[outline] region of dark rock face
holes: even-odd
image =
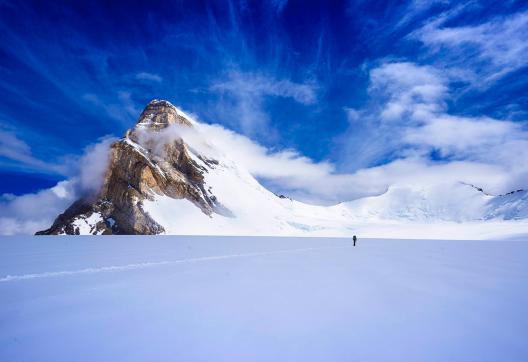
[[[291,201],[292,201],[292,198],[289,197],[282,194],[276,194],[277,197],[281,199],[287,199]]]
[[[89,229],[91,234],[139,234],[144,235],[164,233],[163,227],[154,221],[143,208],[143,200],[153,200],[157,194],[179,199],[185,198],[192,202],[209,216],[214,212],[229,213],[217,200],[215,196],[205,190],[203,173],[208,170],[198,165],[190,155],[188,147],[181,138],[171,138],[170,143],[161,138],[162,132],[170,126],[185,127],[193,127],[191,122],[179,113],[177,109],[167,101],[152,101],[142,113],[135,127],[127,131],[125,137],[111,145],[109,163],[102,188],[97,195],[91,195],[75,202],[63,214],[59,215],[49,230],[39,231],[36,235],[80,234],[79,225],[87,224],[86,220],[90,217]],[[203,161],[211,168],[219,162],[207,159]]]

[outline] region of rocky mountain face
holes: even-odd
[[[134,128],[127,131],[124,137],[114,143],[111,147],[109,164],[102,188],[97,195],[89,195],[77,201],[58,217],[49,229],[36,233],[40,235],[65,234],[156,234],[164,232],[164,228],[149,216],[142,207],[145,200],[153,200],[156,195],[163,195],[176,199],[188,199],[206,215],[216,212],[224,214],[229,213],[205,187],[203,174],[208,170],[191,158],[188,147],[182,139],[159,145],[160,134],[170,126],[177,125],[190,128],[194,125],[169,102],[153,100],[144,110]],[[213,168],[216,160],[201,157],[201,161]]]

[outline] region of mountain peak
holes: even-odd
[[[110,149],[109,160],[102,186],[94,195],[83,196],[68,208],[63,214],[59,215],[51,227],[38,233],[43,235],[54,234],[158,234],[165,231],[164,227],[151,217],[142,205],[161,197],[177,200],[185,199],[207,217],[215,213],[229,216],[229,212],[217,199],[205,182],[205,174],[218,164],[202,156],[191,153],[182,139],[167,141],[161,131],[172,125],[182,125],[193,127],[191,118],[167,101],[153,100],[146,106],[134,128],[127,131],[124,138],[113,143]]]
[[[147,105],[141,114],[135,128],[147,128],[153,130],[159,130],[174,124],[180,124],[192,127],[191,121],[171,103],[165,100],[154,99]]]

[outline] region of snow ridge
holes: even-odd
[[[345,246],[343,247],[316,247],[293,249],[280,250],[276,251],[247,253],[225,255],[191,258],[168,261],[147,262],[130,264],[117,266],[109,266],[94,268],[87,268],[76,270],[59,271],[17,275],[10,275],[0,278],[0,282],[8,282],[44,278],[68,276],[84,274],[90,274],[106,272],[119,272],[168,265],[187,263],[195,263],[222,260],[227,259],[253,257],[280,254],[297,253],[329,249],[347,249],[351,246]]]

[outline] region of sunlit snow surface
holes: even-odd
[[[348,239],[315,238],[199,237],[5,237],[0,240],[0,361],[524,361],[528,360],[528,312],[528,241],[426,241],[361,239],[355,249]]]

